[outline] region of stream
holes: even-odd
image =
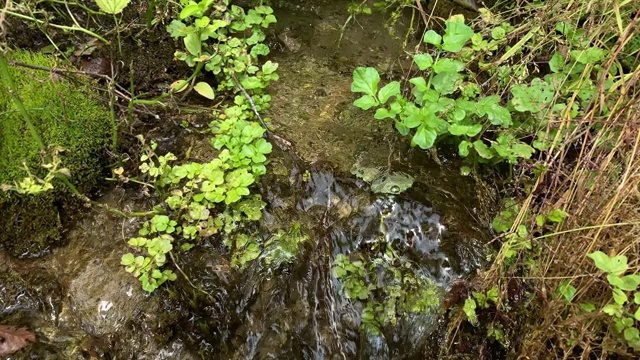
[[[355,66],[376,66],[382,73],[401,74],[410,60],[401,48],[408,21],[401,17],[394,39],[380,24],[386,20],[381,15],[359,16],[347,26],[339,50],[336,46],[345,18],[346,1],[274,2],[278,24],[271,61],[279,63],[280,80],[270,87],[272,131],[294,143],[296,155],[275,149],[259,189],[267,206],[255,230],[266,239],[280,229],[298,228],[307,238],[291,262],[280,264],[251,263],[242,271],[231,266],[228,252],[220,242],[206,242],[174,260],[189,280],[167,283],[150,296],[143,292],[138,281],[123,270],[120,261],[128,238],[135,235],[142,221],[115,216],[99,208],[82,209],[65,233],[67,244],[38,259],[13,259],[0,252],[0,322],[26,326],[37,334],[38,342],[10,359],[435,359],[446,336],[446,317],[442,308],[398,318],[396,326],[384,325],[379,333],[361,331],[363,303],[347,299],[340,287],[344,284],[332,273],[332,265],[339,254],[371,257],[376,244],[387,244],[420,275],[435,283],[442,298],[453,282],[481,267],[488,253],[491,190],[476,179],[459,175],[460,161],[409,147],[409,139],[399,136],[392,125],[352,106],[351,73]],[[104,192],[98,202],[126,211],[148,208],[151,203],[136,187],[115,187]],[[207,150],[193,152],[206,158]]]

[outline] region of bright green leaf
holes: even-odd
[[[473,36],[474,32],[469,26],[464,23],[464,17],[461,15],[455,15],[445,21],[446,27],[445,33],[443,37],[443,44],[442,49],[453,53],[460,51],[468,40]]]
[[[194,86],[194,90],[198,93],[204,97],[209,99],[213,99],[215,98],[215,94],[213,89],[212,88],[208,83],[204,82],[199,82]]]
[[[96,0],[96,3],[101,10],[106,13],[111,14],[118,14],[129,4],[131,0]]]
[[[421,71],[423,71],[431,67],[434,63],[434,61],[431,55],[429,54],[424,53],[420,53],[413,56],[413,60]]]
[[[390,83],[389,83],[379,90],[378,94],[378,98],[381,104],[385,104],[391,96],[396,96],[400,95],[400,84],[398,81],[394,81]]]
[[[441,44],[442,40],[442,36],[433,30],[428,30],[425,34],[423,38],[423,42],[429,44],[431,44],[439,48]]]
[[[373,96],[369,95],[363,95],[363,96],[355,100],[353,104],[357,107],[361,109],[366,110],[370,109],[371,107],[378,106],[379,102]]]
[[[377,87],[380,80],[380,77],[376,69],[369,67],[359,67],[354,70],[353,75],[353,81],[351,87],[351,92],[360,92],[371,96],[375,96],[377,92]]]
[[[432,147],[437,137],[437,135],[435,131],[424,126],[424,125],[419,127],[412,139],[413,143],[414,143],[423,149],[428,149]]]
[[[195,56],[196,56],[200,55],[201,49],[201,41],[199,35],[196,33],[189,33],[184,39],[184,43],[186,48],[189,52],[191,54]]]
[[[600,251],[597,251],[587,255],[590,258],[594,261],[596,267],[605,272],[609,274],[617,275],[621,275],[628,270],[627,257],[623,255],[613,256],[615,257],[610,257],[606,254]]]

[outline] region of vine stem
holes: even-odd
[[[248,93],[245,88],[241,85],[235,75],[234,71],[230,70],[229,73],[235,84],[247,99],[249,101],[253,111],[256,116],[268,134],[271,134],[271,132],[259,113],[255,104],[252,98]]]
[[[101,41],[108,45],[110,45],[109,41],[97,34],[91,31],[81,27],[71,26],[67,26],[50,23],[46,23],[46,25],[56,28],[69,31],[80,31]],[[6,10],[5,13],[25,20],[33,21],[40,24],[45,24],[45,21],[41,20],[28,16],[8,10]]]

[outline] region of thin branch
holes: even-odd
[[[240,90],[250,103],[251,106],[253,111],[260,122],[265,129],[268,134],[271,134],[271,132],[259,113],[255,104],[252,98],[248,93],[244,87],[240,84],[236,77],[234,72],[233,71],[229,71],[229,73],[235,84]]]

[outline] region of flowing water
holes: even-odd
[[[393,249],[418,274],[432,280],[444,293],[453,281],[479,268],[487,253],[489,192],[475,179],[458,175],[459,161],[407,147],[408,139],[399,137],[389,123],[375,121],[370,114],[351,107],[350,77],[354,66],[366,65],[401,75],[408,59],[401,48],[407,21],[404,17],[396,29],[400,41],[379,25],[386,20],[378,15],[359,17],[347,26],[340,48],[336,49],[348,1],[275,3],[279,22],[272,61],[278,62],[281,79],[270,88],[273,99],[271,112],[273,131],[295,144],[295,154],[276,150],[259,188],[267,205],[262,222],[254,228],[265,240],[280,229],[289,229],[296,223],[308,238],[292,262],[269,266],[257,260],[241,271],[231,266],[229,255],[219,239],[212,239],[175,260],[180,274],[189,280],[166,284],[150,297],[142,292],[138,282],[118,265],[128,238],[136,233],[140,220],[117,217],[97,208],[87,210],[65,234],[69,244],[38,260],[14,260],[0,254],[0,323],[23,325],[37,332],[38,343],[11,358],[23,359],[437,359],[445,318],[440,308],[400,318],[396,326],[384,325],[379,333],[361,332],[363,303],[347,299],[331,270],[338,253],[371,259],[380,243]],[[127,211],[148,208],[151,202],[132,188],[109,190],[99,202]],[[402,193],[395,182],[385,188],[388,179],[413,179],[412,186]],[[365,173],[371,174],[376,180],[366,179]]]

